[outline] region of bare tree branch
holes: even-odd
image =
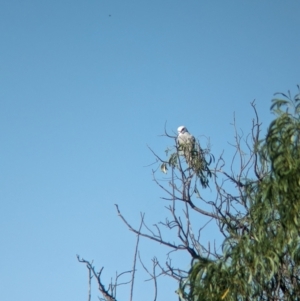
[[[138,254],[140,262],[145,271],[149,274],[151,278],[148,280],[153,280],[154,282],[154,300],[152,301],[156,301],[157,297],[157,280],[158,276],[156,274],[156,266],[158,265],[158,261],[157,260],[155,257],[152,259],[152,266],[153,270],[152,274],[150,273],[144,264],[141,259],[140,254]]]
[[[136,262],[138,249],[139,243],[139,239],[140,235],[138,233],[137,236],[137,240],[135,250],[133,264],[133,268],[131,284],[130,297],[130,301],[134,300],[133,299],[133,295],[134,283],[136,268]],[[139,233],[141,231],[144,220],[144,214],[141,214],[141,221],[140,226],[138,230]]]
[[[78,262],[85,263],[87,267],[89,270],[97,280],[99,290],[103,295],[106,301],[117,301],[114,297],[114,296],[109,293],[108,290],[106,290],[101,280],[101,274],[103,270],[103,266],[98,273],[96,272],[94,268],[90,262],[83,259],[84,258],[80,259],[79,255],[77,255]]]

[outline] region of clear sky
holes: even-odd
[[[145,167],[155,161],[147,146],[151,146],[160,156],[171,142],[160,136],[164,131],[165,122],[168,131],[175,131],[179,125],[185,125],[194,136],[200,139],[204,135],[211,139],[213,153],[218,156],[224,148],[227,155],[232,153],[228,143],[233,141],[232,120],[235,111],[238,126],[246,133],[250,130],[253,114],[249,103],[255,99],[261,120],[265,129],[273,116],[268,112],[274,92],[296,91],[296,85],[300,83],[300,27],[299,20],[300,2],[296,0],[241,1],[123,0],[21,0],[1,0],[0,5],[0,252],[0,300],[45,301],[87,300],[87,269],[76,261],[76,253],[92,261],[99,268],[104,265],[104,280],[108,281],[116,273],[131,269],[136,236],[126,229],[116,214],[114,203],[119,204],[121,210],[133,225],[138,226],[141,212],[145,212],[149,226],[168,216],[164,209],[163,193],[152,180],[151,167]],[[141,240],[141,255],[149,267],[152,256],[159,255],[165,261],[166,248]],[[135,300],[152,300],[152,284],[143,282],[147,277],[138,265],[139,283],[136,288]],[[160,286],[158,300],[177,300],[174,290],[176,285]],[[130,300],[125,289],[117,300]],[[98,300],[95,291],[92,300]]]

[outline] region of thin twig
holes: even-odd
[[[130,297],[130,301],[132,301],[133,295],[134,283],[136,268],[136,263],[138,248],[140,235],[139,234],[142,228],[142,227],[144,220],[144,214],[141,214],[141,221],[137,236],[136,246],[135,249],[133,265],[132,279],[131,284]]]

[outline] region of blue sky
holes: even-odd
[[[97,267],[104,266],[104,280],[108,281],[118,272],[131,269],[136,236],[129,232],[117,216],[114,204],[119,204],[121,210],[133,225],[138,226],[141,212],[146,212],[146,219],[151,226],[168,215],[163,209],[166,204],[160,198],[164,194],[152,181],[151,167],[145,167],[155,161],[147,145],[162,156],[170,141],[160,136],[164,131],[165,122],[168,131],[173,132],[180,125],[185,125],[193,135],[201,140],[205,136],[210,137],[213,152],[217,157],[224,149],[229,158],[233,152],[228,143],[233,141],[232,120],[235,113],[238,126],[246,133],[250,130],[253,113],[249,103],[255,99],[264,130],[272,118],[269,109],[274,92],[285,92],[290,89],[294,94],[299,83],[300,48],[299,1],[181,1],[177,0],[149,1],[79,0],[0,1],[0,171],[0,300],[41,300],[87,300],[87,272],[85,267],[77,262],[76,253],[94,262]],[[152,284],[143,282],[147,277],[139,265],[135,300],[152,300]],[[166,249],[142,239],[141,251],[144,261],[150,265],[151,258],[156,255],[165,260]],[[169,284],[160,287],[158,300],[177,300],[174,291],[177,285]],[[118,300],[130,300],[125,289],[120,291]],[[94,285],[93,300],[98,300]]]

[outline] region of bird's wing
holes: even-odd
[[[193,137],[190,133],[186,132],[183,134],[184,138],[183,138],[185,142],[183,143],[190,143],[194,144],[195,142],[195,140],[194,135]]]

